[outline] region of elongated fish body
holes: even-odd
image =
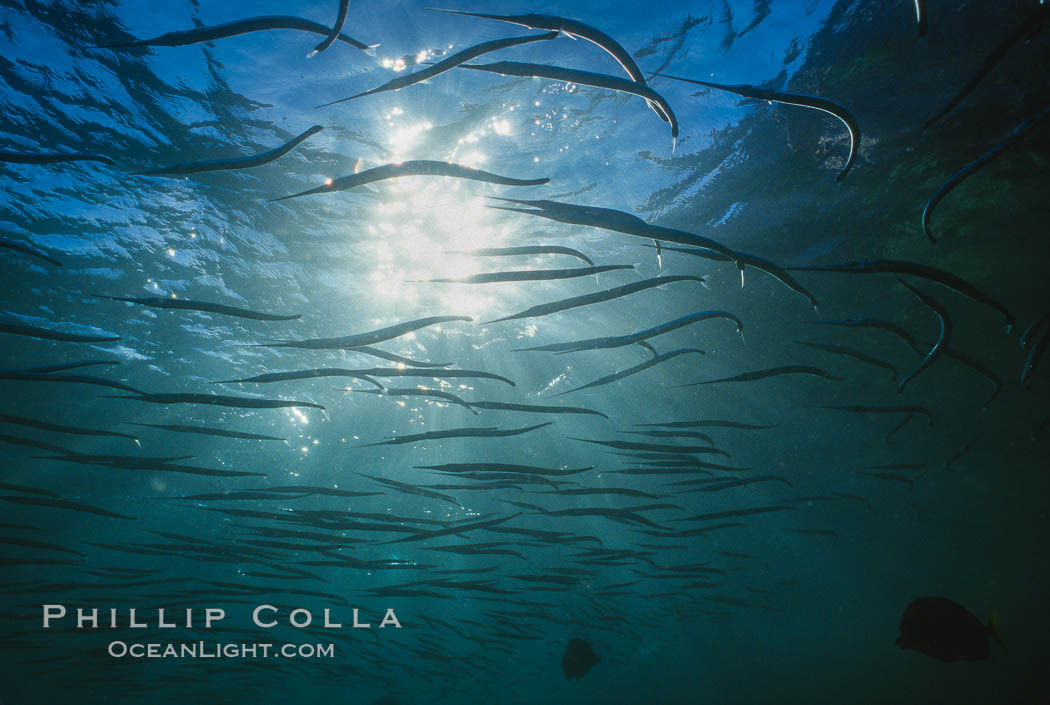
[[[607,415],[601,412],[587,408],[541,405],[535,405],[490,401],[471,401],[470,406],[480,409],[512,411],[529,413],[572,414],[594,415],[609,419]]]
[[[485,273],[454,279],[448,278],[425,280],[430,283],[465,283],[472,284],[555,280],[588,276],[610,271],[634,269],[634,265],[606,265],[581,268],[574,268],[551,270],[526,270]]]
[[[54,152],[43,152],[37,153],[19,152],[7,150],[0,150],[0,163],[7,163],[41,165],[69,162],[87,161],[98,162],[110,165],[114,164],[113,160],[104,156],[84,153]]]
[[[420,377],[433,379],[452,378],[481,378],[498,380],[515,387],[514,381],[497,374],[482,371],[457,369],[438,369],[374,368],[355,370],[340,368],[317,368],[315,369],[290,371],[264,374],[248,378],[224,380],[217,383],[268,383],[325,377],[347,377],[363,379],[382,389],[382,385],[375,382],[371,377]]]
[[[311,53],[310,56],[328,49],[339,37],[349,11],[349,0],[339,0],[339,4],[337,13],[336,20],[328,36],[317,45]]]
[[[326,107],[377,93],[399,90],[432,78],[451,70],[483,54],[538,41],[552,40],[559,36],[557,32],[549,32],[541,35],[492,40],[471,46],[421,70],[394,79],[376,88],[345,98],[323,104],[317,107]]]
[[[696,382],[680,386],[684,387],[729,382],[740,382],[755,381],[783,375],[807,375],[820,377],[833,381],[841,381],[843,378],[832,375],[818,367],[803,365],[787,365],[749,372],[733,376]]]
[[[646,361],[603,377],[578,387],[553,395],[558,396],[594,387],[606,385],[644,371],[652,367],[685,354],[706,354],[704,350],[694,349],[678,349],[662,354],[655,355]]]
[[[706,281],[701,277],[682,275],[658,277],[640,281],[596,293],[583,295],[545,304],[541,304],[512,315],[486,322],[491,323],[524,318],[543,316],[570,309],[611,300],[656,287],[671,283],[685,281],[692,281],[703,285]]]
[[[739,318],[727,311],[703,311],[678,318],[672,321],[632,334],[545,345],[519,349],[514,351],[548,351],[561,353],[587,350],[615,348],[637,343],[697,322],[718,318],[730,320],[736,323],[738,333],[742,333],[743,325]]]
[[[269,347],[287,347],[309,349],[349,349],[367,346],[393,339],[426,327],[454,321],[473,321],[473,317],[465,316],[434,316],[415,320],[364,333],[333,338],[322,338],[297,341],[282,341],[265,345]]]
[[[216,436],[239,439],[285,441],[286,439],[277,437],[237,431],[227,429],[179,424],[157,424],[133,423],[137,426],[154,428],[173,432]]]
[[[525,206],[527,208],[518,208],[499,206],[490,206],[499,210],[524,213],[549,219],[554,221],[603,229],[644,238],[650,240],[671,242],[711,250],[726,256],[731,261],[738,262],[737,253],[728,247],[709,238],[684,231],[652,225],[631,214],[611,209],[563,203],[545,200],[499,199],[498,200]]]
[[[151,38],[122,43],[117,43],[93,48],[123,49],[158,46],[173,47],[184,46],[227,38],[253,32],[277,30],[300,30],[326,36],[331,35],[332,29],[316,22],[299,17],[270,15],[248,18],[221,24],[171,32]],[[368,45],[343,34],[338,34],[336,40],[350,45],[370,54],[374,54],[375,45]]]
[[[433,363],[424,361],[420,361],[404,357],[368,346],[361,346],[349,349],[350,351],[379,358],[385,360],[402,364],[412,367],[431,368],[450,367],[454,363]]]
[[[429,160],[413,160],[399,163],[380,166],[333,180],[322,186],[302,192],[274,199],[270,202],[277,202],[309,195],[347,190],[370,183],[392,178],[426,175],[433,176],[446,176],[511,186],[529,186],[542,185],[549,182],[549,178],[525,180],[502,176],[474,168],[452,163]]]
[[[186,393],[162,393],[160,394],[142,394],[138,396],[124,396],[115,398],[131,399],[137,401],[160,404],[198,404],[230,407],[234,408],[265,409],[293,407],[307,407],[325,410],[324,406],[310,402],[277,400],[226,395],[217,395]]]
[[[962,278],[945,270],[928,265],[912,262],[897,260],[867,259],[851,261],[837,264],[788,268],[792,271],[826,271],[863,274],[878,273],[887,273],[916,276],[939,284],[973,300],[993,308],[1003,316],[1009,331],[1015,323],[1013,315],[999,302]]]
[[[0,372],[0,379],[31,382],[83,384],[106,387],[141,395],[142,391],[132,386],[113,380],[85,375],[75,375],[51,373]]]
[[[860,130],[858,122],[849,110],[836,102],[816,96],[792,93],[779,92],[755,86],[740,84],[735,85],[714,83],[689,79],[658,73],[654,75],[725,91],[749,98],[815,109],[834,116],[846,126],[850,136],[850,151],[845,164],[837,177],[838,182],[842,180],[853,166],[860,144]]]
[[[96,343],[115,342],[122,339],[118,336],[96,336],[67,333],[28,325],[9,323],[0,323],[0,333],[19,335],[27,337],[65,342],[88,343]]]
[[[427,432],[394,437],[382,442],[370,444],[361,447],[384,445],[396,445],[423,441],[456,438],[482,438],[505,437],[519,435],[551,425],[552,421],[518,429],[499,429],[495,427],[469,428],[461,428]]]
[[[793,291],[807,298],[814,311],[818,311],[818,302],[815,296],[800,284],[789,274],[788,270],[766,259],[749,253],[735,252],[733,258],[708,250],[665,246],[659,248],[665,251],[678,252],[717,261],[734,261],[741,267],[749,266],[764,272],[779,281]]]
[[[931,242],[937,242],[932,234],[930,224],[932,213],[937,204],[960,183],[998,156],[1009,147],[1022,138],[1042,121],[1050,112],[1049,106],[1027,120],[1014,130],[1002,141],[952,175],[948,180],[937,189],[924,206],[921,219],[923,232]]]
[[[937,316],[940,326],[940,330],[937,340],[917,366],[900,381],[897,389],[898,393],[902,392],[908,382],[931,365],[947,347],[951,339],[952,329],[951,319],[946,308],[938,302],[902,280],[897,279],[906,287]]]
[[[2,248],[28,255],[45,261],[57,267],[61,267],[62,263],[44,252],[35,248],[25,244],[4,239],[0,239],[0,248]]]
[[[535,246],[525,246],[498,248],[486,248],[464,251],[453,251],[452,254],[463,254],[477,256],[495,256],[493,257],[528,255],[551,254],[562,254],[575,257],[585,262],[590,266],[594,265],[593,261],[582,253],[572,248],[550,245],[539,245]]]
[[[808,346],[812,348],[832,353],[851,357],[871,365],[880,367],[889,370],[895,382],[897,378],[897,371],[891,364],[885,361],[869,355],[861,351],[846,347],[832,344],[816,343],[805,341],[795,341],[800,344]]]
[[[633,82],[643,86],[647,85],[645,75],[627,50],[609,35],[594,27],[578,21],[558,16],[533,13],[518,15],[503,15],[467,12],[434,8],[430,8],[438,11],[507,22],[532,29],[555,31],[588,41],[607,52],[621,67]],[[650,103],[654,111],[665,121],[669,121],[669,115],[663,114],[660,104]]]
[[[52,432],[75,435],[120,437],[138,441],[135,436],[118,432],[104,430],[69,426],[50,423],[34,419],[4,414],[0,414],[0,423],[13,424]]]
[[[1009,35],[987,56],[978,69],[942,110],[929,119],[924,125],[924,130],[929,128],[960,104],[1003,59],[1012,47],[1022,42],[1031,40],[1039,33],[1050,15],[1050,3],[1042,1],[1033,8],[1031,15],[1027,16],[1019,23],[1014,31]],[[916,0],[917,4],[922,0]]]
[[[210,161],[180,163],[140,172],[135,172],[136,175],[176,176],[215,171],[244,169],[260,166],[273,161],[288,153],[297,146],[311,136],[323,130],[322,126],[314,125],[288,142],[274,149],[247,157]]]
[[[166,297],[124,297],[100,296],[102,298],[136,304],[154,308],[198,311],[248,319],[266,321],[276,321],[297,320],[301,318],[302,314],[283,315],[279,314],[272,314],[215,303]]]
[[[646,84],[610,75],[546,65],[529,63],[504,61],[490,64],[462,64],[457,68],[483,71],[508,76],[535,77],[604,89],[637,96],[646,99],[649,104],[654,107],[654,112],[670,125],[672,139],[676,140],[679,133],[679,123],[672,109],[666,99]]]

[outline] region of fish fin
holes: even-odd
[[[576,36],[562,29],[558,29],[557,34],[558,38],[568,38],[574,40],[578,39]]]
[[[310,59],[312,58],[320,52],[315,48],[308,52],[305,56],[306,59]]]
[[[370,45],[364,50],[363,50],[366,55],[375,57],[377,53],[376,49],[381,45],[377,43],[377,44]]]
[[[997,611],[993,610],[990,615],[987,627],[988,627],[989,635],[1003,647],[1008,653],[1010,650],[1006,642],[999,623],[999,617]]]

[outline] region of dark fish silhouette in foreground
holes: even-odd
[[[620,336],[614,336],[562,343],[558,343],[511,350],[515,352],[522,351],[546,351],[562,353],[589,350],[621,347],[640,342],[697,322],[717,318],[722,318],[733,321],[737,326],[737,332],[742,336],[743,324],[735,315],[725,311],[715,310],[694,313],[636,333]]]
[[[400,705],[396,698],[391,695],[385,695],[379,697],[372,702],[371,705]]]
[[[486,322],[486,324],[518,319],[543,316],[570,309],[611,300],[656,287],[671,283],[685,281],[692,281],[707,286],[703,277],[680,275],[658,277],[644,280],[602,291],[578,296],[549,303],[534,306],[521,312]]]
[[[1003,638],[994,613],[987,624],[982,624],[979,619],[963,606],[947,598],[930,596],[916,599],[906,607],[900,623],[900,635],[896,643],[900,648],[919,652],[938,660],[949,662],[965,660],[985,660],[990,656],[989,636],[1003,645]]]
[[[679,131],[679,123],[666,99],[648,85],[616,76],[540,64],[502,61],[490,64],[462,64],[457,68],[481,71],[507,76],[512,76],[546,78],[567,83],[599,88],[641,97],[646,100],[660,118],[669,123],[673,145],[676,141]]]
[[[392,437],[386,441],[356,446],[357,447],[366,447],[386,445],[397,445],[432,440],[439,440],[449,438],[481,438],[504,437],[519,435],[550,425],[554,422],[548,422],[518,429],[501,430],[496,427],[468,428],[458,428]]]
[[[218,40],[253,32],[277,30],[298,30],[328,36],[332,33],[332,29],[322,24],[302,18],[291,16],[270,15],[248,18],[211,26],[198,27],[194,29],[170,32],[152,38],[86,48],[125,49],[156,46],[177,47]],[[341,33],[335,39],[350,45],[370,55],[374,55],[376,45],[368,45]]]
[[[928,32],[928,10],[926,0],[914,0],[916,15],[917,29],[919,37],[925,37]]]
[[[113,165],[113,160],[104,156],[82,153],[43,152],[39,153],[18,152],[6,150],[0,150],[0,163],[44,165],[67,162],[90,161]]]
[[[636,424],[641,427],[687,428],[713,427],[724,428],[730,428],[744,430],[762,430],[776,427],[776,425],[762,425],[715,419],[709,419],[707,420],[674,421],[659,423]]]
[[[134,425],[153,428],[174,432],[225,437],[238,439],[286,441],[286,439],[277,437],[218,428],[175,424],[151,424],[130,422]]]
[[[427,8],[436,11],[502,21],[532,29],[554,31],[591,42],[605,51],[623,68],[632,81],[642,86],[647,86],[645,76],[628,51],[614,39],[597,28],[578,21],[563,17],[533,13],[518,15],[504,15],[468,12],[435,8]],[[670,116],[664,113],[661,104],[649,102],[652,109],[665,121],[670,121]]]
[[[917,375],[931,365],[947,347],[950,341],[952,332],[952,324],[951,319],[946,308],[938,302],[920,291],[911,285],[897,278],[906,287],[937,316],[940,326],[940,330],[937,340],[917,366],[900,381],[897,389],[898,393],[902,392],[907,383]]]
[[[329,34],[308,54],[308,58],[329,48],[339,37],[349,11],[349,0],[339,0],[339,5],[336,20]]]
[[[789,268],[789,271],[823,271],[858,274],[872,274],[887,273],[914,276],[931,281],[984,305],[991,307],[1002,315],[1009,331],[1015,323],[1013,315],[1000,303],[984,292],[955,274],[932,266],[907,261],[893,260],[870,259],[852,261],[828,265],[819,265]]]
[[[67,333],[28,325],[9,323],[0,323],[0,333],[5,333],[29,337],[63,342],[94,343],[114,342],[122,339],[118,336],[96,336]]]
[[[25,244],[4,239],[0,239],[0,248],[20,253],[43,260],[55,266],[59,267],[63,266],[61,262],[42,251]]]
[[[845,378],[835,376],[817,367],[802,365],[787,365],[748,372],[733,376],[711,380],[701,381],[677,386],[682,387],[696,386],[727,382],[742,382],[755,381],[783,375],[799,375],[797,374],[816,376],[833,381],[841,381]]]
[[[568,680],[581,679],[600,659],[586,640],[572,637],[569,642],[562,659],[563,672]]]
[[[442,278],[426,280],[417,280],[426,283],[460,283],[475,284],[532,281],[544,281],[583,277],[610,271],[634,269],[634,265],[605,265],[579,268],[573,268],[549,270],[525,270],[484,273],[458,278]]]
[[[706,354],[704,350],[686,348],[673,350],[660,355],[652,346],[642,341],[640,345],[650,352],[652,358],[633,366],[616,372],[575,388],[553,395],[555,397],[593,387],[606,385],[644,371],[654,366],[685,354]]]
[[[1050,114],[1049,106],[1027,120],[1015,129],[1002,141],[952,175],[948,180],[937,189],[924,206],[921,221],[924,233],[931,242],[936,242],[930,228],[930,222],[933,210],[940,201],[961,182],[973,174],[986,164],[993,160],[1014,143],[1018,141]]]
[[[549,32],[539,35],[492,40],[471,46],[447,57],[441,61],[430,65],[425,68],[407,75],[400,76],[376,88],[348,97],[317,106],[319,108],[326,107],[374,94],[398,90],[428,80],[446,72],[483,54],[533,42],[555,39],[559,36],[557,32]]]
[[[653,75],[734,93],[743,97],[815,109],[829,114],[840,120],[846,127],[850,136],[850,148],[848,157],[837,178],[838,182],[842,180],[852,168],[860,145],[860,128],[855,118],[849,110],[839,104],[825,98],[800,94],[779,92],[755,86],[739,84],[733,85],[694,80],[659,73]]]
[[[433,316],[406,322],[364,333],[332,338],[321,338],[296,341],[280,341],[273,343],[260,344],[267,347],[286,347],[308,349],[347,349],[356,348],[390,340],[426,327],[443,323],[457,321],[473,321],[473,317],[465,316]]]
[[[159,394],[141,394],[137,396],[116,396],[111,398],[131,399],[137,401],[160,404],[197,404],[219,406],[235,408],[266,409],[294,407],[307,407],[325,410],[324,406],[312,402],[279,400],[237,396],[188,393],[163,393]]]
[[[429,160],[412,160],[403,162],[379,166],[332,180],[324,185],[298,193],[269,200],[277,202],[309,195],[341,191],[387,179],[408,176],[442,176],[460,178],[508,186],[533,186],[547,184],[550,178],[528,179],[519,179],[500,175],[474,168],[448,162]]]
[[[590,266],[594,265],[593,261],[584,254],[572,248],[553,245],[537,245],[535,246],[522,246],[499,248],[485,248],[463,251],[450,251],[449,254],[459,254],[477,256],[491,256],[496,257],[547,254],[562,254],[575,257],[585,262]]]
[[[205,172],[244,169],[260,166],[273,161],[288,153],[297,146],[311,136],[323,130],[323,126],[315,125],[279,147],[252,156],[220,160],[179,163],[139,172],[132,172],[133,175],[178,176]]]
[[[1011,34],[1006,37],[986,58],[974,74],[955,95],[944,108],[926,122],[923,127],[927,129],[961,103],[977,86],[1001,61],[1012,47],[1022,42],[1030,41],[1038,35],[1050,15],[1050,3],[1040,2],[1033,10],[1031,15],[1025,17]],[[916,0],[917,4],[923,0]]]
[[[104,295],[96,295],[100,298],[136,304],[153,308],[197,311],[262,321],[280,321],[301,319],[302,314],[273,314],[208,302],[166,297],[120,297]]]

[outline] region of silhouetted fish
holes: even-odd
[[[850,151],[844,166],[838,175],[836,180],[842,180],[850,170],[855,160],[860,143],[860,132],[859,125],[849,110],[835,102],[824,98],[800,94],[779,92],[751,85],[729,85],[695,80],[659,73],[654,75],[725,91],[749,98],[820,110],[837,118],[847,127],[850,137]]]
[[[272,321],[296,320],[301,318],[303,314],[294,314],[286,315],[265,313],[216,303],[166,297],[121,297],[97,295],[102,298],[141,305],[154,308],[197,311],[255,320]]]
[[[1003,639],[994,613],[987,625],[983,624],[968,610],[958,603],[944,597],[924,597],[915,600],[907,606],[900,622],[900,635],[896,642],[900,648],[917,651],[940,661],[985,660],[990,656],[989,636],[1003,644]]]
[[[198,27],[188,30],[170,32],[152,38],[88,48],[126,49],[130,48],[158,46],[177,47],[212,41],[253,32],[276,30],[298,30],[328,36],[332,33],[332,29],[316,22],[298,17],[273,15],[248,18],[211,26]],[[367,45],[343,34],[338,34],[337,40],[355,47],[369,54],[374,54],[376,45]]]
[[[120,336],[94,336],[69,333],[27,325],[8,323],[0,323],[0,333],[6,333],[41,339],[53,340],[63,342],[94,343],[113,342],[121,340]]]
[[[562,667],[566,677],[569,680],[581,678],[601,660],[587,641],[577,638],[571,638],[562,658]]]
[[[342,28],[346,20],[349,9],[349,0],[339,0],[336,20],[329,35],[317,45],[307,56],[312,56],[329,48],[335,40],[339,38]]]
[[[551,40],[559,37],[556,31],[538,35],[492,40],[474,45],[455,53],[438,62],[418,71],[398,77],[376,88],[345,98],[323,104],[317,107],[326,107],[377,93],[399,90],[437,76],[479,56],[486,53],[538,41]]]
[[[25,244],[4,239],[0,239],[0,248],[2,248],[17,252],[41,259],[55,266],[62,266],[61,262],[51,257],[47,254],[37,249]]]
[[[452,177],[510,186],[529,186],[542,185],[549,182],[549,178],[531,179],[520,179],[507,177],[454,163],[429,160],[411,160],[398,163],[379,166],[329,181],[324,185],[295,194],[273,199],[269,202],[277,202],[309,195],[341,191],[382,180],[407,176],[419,176],[423,175]]]
[[[134,175],[175,176],[215,171],[243,169],[264,165],[277,159],[289,152],[312,135],[322,131],[323,127],[315,124],[304,132],[278,147],[255,155],[244,157],[220,160],[179,163],[140,172],[133,172]]]
[[[0,150],[0,163],[9,163],[43,165],[66,162],[85,161],[91,161],[104,163],[111,166],[114,162],[110,158],[98,155],[79,153],[48,152],[38,153],[17,152],[6,150]]]
[[[465,316],[433,316],[402,323],[369,332],[333,338],[321,338],[296,341],[280,341],[273,343],[261,344],[268,347],[285,347],[309,349],[346,349],[362,347],[393,339],[425,327],[453,321],[473,321],[473,317]]]

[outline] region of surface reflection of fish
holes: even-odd
[[[588,642],[578,638],[571,638],[562,659],[562,667],[566,677],[569,680],[582,678],[600,659]]]
[[[992,615],[988,624],[982,624],[978,618],[960,604],[944,597],[924,597],[915,600],[908,605],[902,617],[900,625],[901,634],[895,643],[902,648],[917,651],[940,661],[984,660],[989,657],[989,636],[1003,643],[996,616]]]

